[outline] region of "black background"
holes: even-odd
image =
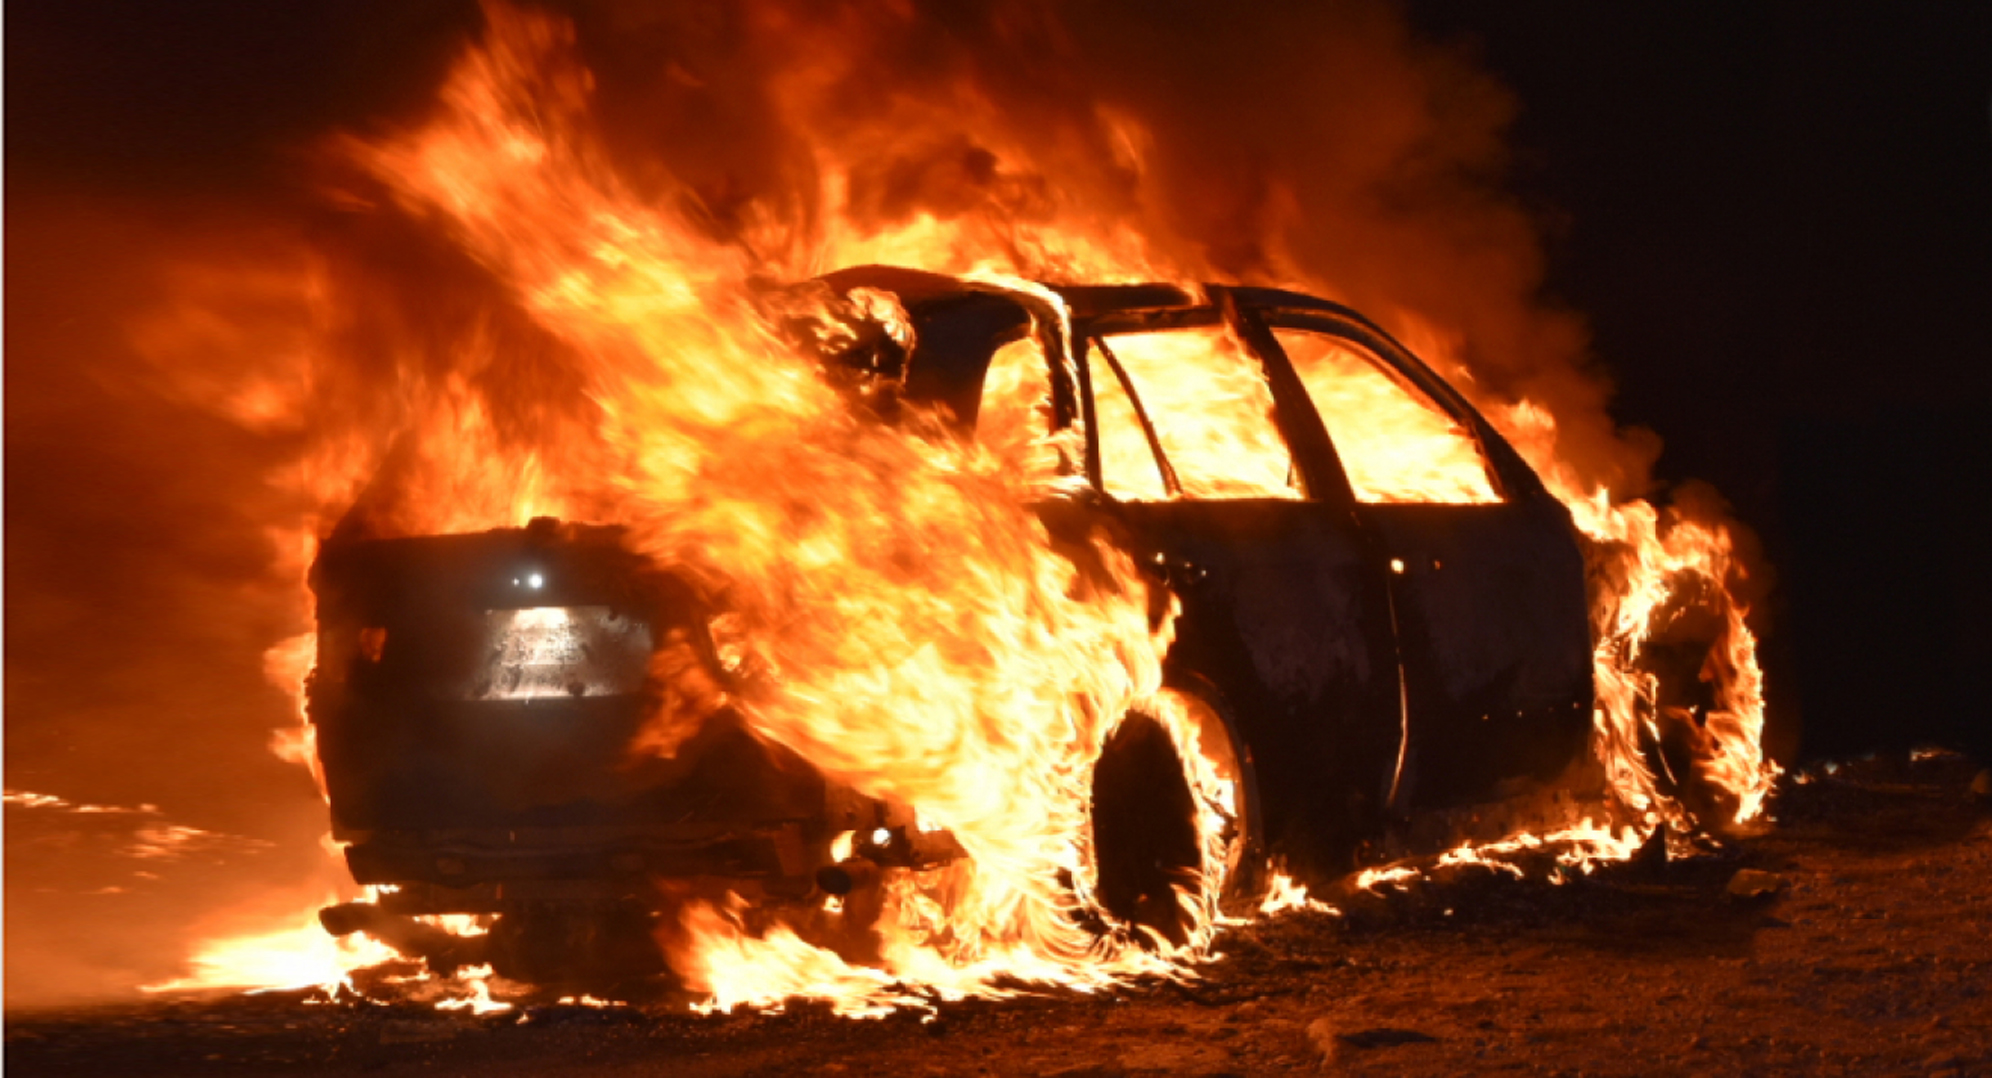
[[[1830,4],[1636,5],[1416,3],[1411,11],[1426,32],[1475,42],[1484,63],[1521,97],[1515,181],[1550,221],[1551,287],[1591,318],[1596,348],[1619,378],[1618,418],[1652,427],[1666,440],[1661,475],[1712,480],[1762,536],[1779,577],[1766,652],[1774,706],[1799,710],[1805,756],[1838,756],[1935,740],[1992,756],[1992,710],[1986,703],[1992,582],[1984,533],[1992,464],[1986,409],[1992,391],[1992,7],[1966,4]]]
[[[1471,52],[1520,99],[1510,183],[1536,212],[1548,236],[1550,294],[1589,315],[1596,349],[1619,380],[1615,417],[1663,435],[1662,477],[1709,479],[1761,535],[1779,581],[1765,611],[1772,699],[1786,729],[1802,728],[1804,756],[1834,756],[1936,740],[1991,754],[1984,691],[1991,591],[1980,527],[1992,465],[1982,418],[1992,373],[1992,7],[1977,5],[1428,3],[1405,8],[1418,32]],[[23,191],[40,185],[256,192],[290,165],[282,150],[327,127],[394,110],[425,94],[475,10],[463,4],[180,2],[171,4],[11,3],[6,12],[6,151],[10,229]],[[8,322],[13,325],[37,270],[9,254]],[[32,511],[9,458],[8,514]],[[25,583],[9,557],[8,602]]]

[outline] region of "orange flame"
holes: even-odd
[[[448,250],[437,332],[364,315],[378,285],[317,250],[257,272],[258,287],[291,295],[306,336],[257,378],[195,388],[245,425],[302,424],[311,447],[292,478],[306,510],[286,549],[305,550],[338,519],[378,535],[461,532],[522,523],[537,515],[626,523],[638,548],[727,596],[723,647],[753,657],[763,690],[735,703],[758,731],[863,792],[908,805],[957,836],[967,860],[888,882],[877,967],[857,967],[781,928],[749,933],[732,903],[688,902],[668,935],[675,966],[721,1010],[818,995],[853,1016],[969,995],[996,996],[1017,980],[1093,989],[1145,972],[1183,977],[1221,924],[1215,905],[1225,858],[1215,844],[1235,793],[1198,750],[1198,725],[1160,683],[1172,628],[1152,625],[1144,583],[1123,554],[1102,545],[1111,586],[1085,588],[1024,503],[1058,477],[1055,447],[1002,434],[1031,424],[995,422],[970,446],[917,421],[895,428],[859,420],[761,319],[754,299],[761,274],[792,279],[824,266],[886,261],[969,275],[1046,300],[1018,278],[1194,280],[1203,266],[1160,254],[1182,246],[1016,182],[1034,151],[986,114],[945,115],[912,104],[891,122],[822,136],[812,197],[836,211],[797,229],[750,213],[722,243],[669,183],[634,189],[593,134],[590,75],[576,60],[573,28],[553,18],[492,5],[484,41],[462,54],[425,123],[381,138],[340,138],[338,206],[407,226]],[[1598,752],[1618,797],[1643,826],[1693,818],[1646,748],[1663,740],[1652,677],[1639,662],[1656,617],[1689,590],[1717,610],[1716,708],[1696,729],[1696,774],[1728,795],[1735,820],[1759,813],[1773,769],[1759,753],[1763,704],[1753,640],[1727,587],[1740,571],[1724,527],[1608,500],[1559,463],[1550,415],[1525,401],[1478,400],[1565,502],[1612,572],[1597,615]],[[1190,765],[1211,879],[1184,899],[1197,925],[1186,945],[1092,934],[1073,915],[1091,899],[1086,777],[1116,721],[1137,706],[1163,722]],[[1346,423],[1382,455],[1347,459],[1358,492],[1376,500],[1493,501],[1479,463],[1442,448],[1452,433],[1428,414],[1387,414],[1329,353],[1294,356],[1331,425]],[[996,160],[976,212],[895,214],[858,198],[869,140],[971,127]],[[314,980],[367,956],[324,947],[260,972],[248,956],[291,946],[273,938],[231,941],[199,958],[198,982]],[[1166,432],[1214,447],[1270,399],[1255,376],[1173,401],[1206,421]],[[1283,448],[1242,442],[1224,448],[1246,491],[1202,476],[1181,476],[1186,492],[1293,497]],[[1023,371],[1040,360],[1005,352],[992,370],[991,408],[1027,417],[1041,394]],[[1179,336],[1114,341],[1128,366],[1161,372],[1181,346],[1221,355],[1229,344]],[[771,91],[776,106],[799,110],[830,71],[797,69]],[[1137,122],[1115,116],[1117,165],[1138,176],[1144,137]],[[147,331],[183,343],[214,328],[182,312]],[[273,674],[296,682],[306,640],[272,649]],[[1279,886],[1262,911],[1321,906],[1296,887]],[[289,739],[282,751],[313,760],[308,740]],[[671,752],[670,731],[655,731],[650,751]],[[480,981],[468,1006],[491,1005]]]
[[[1598,703],[1593,744],[1619,802],[1647,828],[1663,820],[1688,831],[1700,824],[1744,823],[1759,817],[1779,768],[1761,753],[1764,713],[1763,679],[1745,605],[1734,597],[1748,570],[1735,558],[1733,534],[1722,520],[1700,519],[1683,509],[1663,513],[1642,500],[1613,504],[1604,490],[1585,491],[1553,456],[1555,423],[1546,413],[1526,402],[1493,415],[1549,487],[1571,510],[1575,524],[1594,544],[1592,574],[1605,580],[1593,588],[1594,677]],[[1714,687],[1715,704],[1693,735],[1692,775],[1664,775],[1666,760],[1656,769],[1647,746],[1661,744],[1665,737],[1658,697],[1662,681],[1643,664],[1645,644],[1672,619],[1696,612],[1713,621],[1708,657],[1697,676]],[[1727,800],[1700,820],[1676,791],[1698,779]]]
[[[287,927],[273,931],[226,937],[205,944],[190,960],[190,975],[143,988],[146,992],[162,993],[231,988],[278,989],[351,987],[349,971],[395,958],[393,949],[360,935],[333,938],[317,923],[316,910],[321,901],[296,916]]]

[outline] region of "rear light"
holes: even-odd
[[[639,692],[643,684],[654,642],[648,622],[619,613],[609,606],[574,606],[486,610],[482,624],[482,653],[487,659],[466,676],[443,688],[447,697],[471,700],[523,700],[624,695]]]

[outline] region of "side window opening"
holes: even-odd
[[[1404,384],[1382,360],[1353,341],[1315,332],[1275,328],[1274,337],[1295,368],[1334,444],[1357,500],[1366,503],[1488,504],[1502,502],[1481,449],[1471,432],[1414,387]]]
[[[1035,334],[1026,334],[995,349],[985,373],[974,434],[977,445],[994,459],[1005,474],[1018,477],[1032,488],[1048,487],[1077,472],[1078,453],[1073,447],[1079,432],[1054,432],[1050,372],[1044,349]]]
[[[1261,498],[1302,499],[1290,452],[1273,419],[1271,394],[1258,359],[1221,326],[1163,331],[1112,334],[1094,339],[1093,387],[1099,432],[1102,478],[1109,494],[1127,500]],[[1132,386],[1132,399],[1119,383],[1122,373]],[[1148,444],[1151,432],[1161,451],[1159,460]],[[1141,421],[1143,411],[1150,423],[1147,430]]]
[[[1165,501],[1170,495],[1161,467],[1149,444],[1133,402],[1108,364],[1102,360],[1092,363],[1092,386],[1102,482],[1107,494],[1124,501]]]

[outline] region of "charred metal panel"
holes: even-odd
[[[1469,402],[1384,331],[1346,307],[1289,293],[1240,289],[1234,297],[1255,303],[1248,333],[1260,322],[1343,337],[1390,366],[1392,372],[1472,435],[1504,500],[1503,504],[1359,504],[1355,510],[1376,550],[1390,564],[1392,611],[1404,678],[1407,740],[1393,807],[1461,804],[1490,797],[1504,780],[1553,777],[1584,751],[1593,697],[1588,609],[1582,553],[1568,512]],[[1271,333],[1250,333],[1247,338],[1275,370],[1289,364]]]
[[[516,831],[421,835],[385,834],[348,847],[346,859],[354,879],[359,883],[428,884],[462,891],[493,883],[518,885],[518,881],[619,881],[642,889],[650,877],[707,875],[740,877],[796,875],[784,872],[782,849],[785,839],[799,847],[802,835],[794,824],[754,828],[724,827],[708,824],[655,824],[645,827],[580,829],[566,828],[516,836]]]
[[[1214,682],[1238,710],[1236,720],[1257,773],[1264,821],[1272,850],[1293,863],[1338,869],[1356,841],[1377,822],[1391,783],[1402,733],[1386,588],[1347,515],[1312,503],[1257,499],[1236,501],[1181,501],[1118,505],[1113,512],[1126,522],[1139,561],[1174,590],[1182,603],[1170,663]]]
[[[1551,779],[1583,751],[1591,724],[1592,674],[1582,559],[1561,506],[1531,501],[1498,505],[1364,505],[1359,511],[1379,535],[1393,560],[1392,592],[1408,698],[1409,738],[1399,801],[1405,805],[1448,805],[1487,799],[1505,779]]]
[[[1179,308],[1143,308],[1122,310],[1108,309],[1097,310],[1082,319],[1075,317],[1072,323],[1075,335],[1094,336],[1107,334],[1149,332],[1171,329],[1216,325],[1221,319],[1220,313],[1209,305]]]

